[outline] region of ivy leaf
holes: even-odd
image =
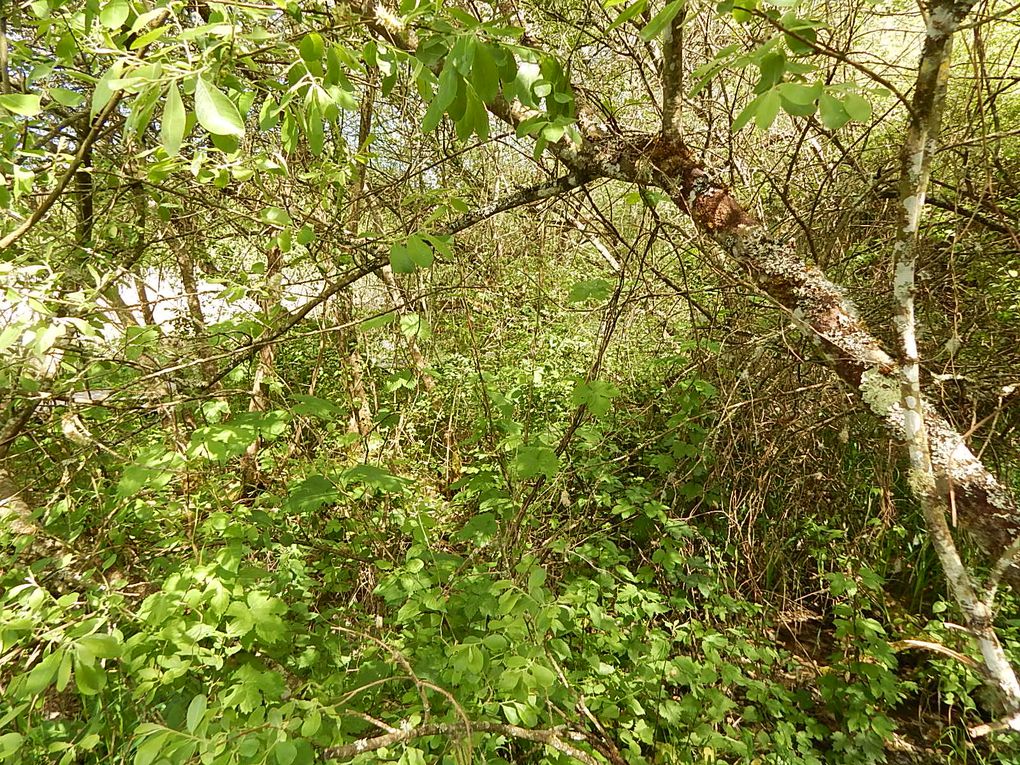
[[[677,15],[685,6],[686,0],[675,0],[667,4],[659,13],[655,15],[641,31],[640,34],[641,38],[647,42],[655,38],[670,24]]]
[[[542,474],[549,479],[553,478],[559,470],[560,465],[558,456],[552,448],[543,446],[526,446],[518,449],[514,462],[514,466],[521,478],[532,478]]]
[[[8,111],[21,116],[31,117],[37,115],[41,110],[41,99],[39,95],[25,94],[6,94],[0,96],[0,106]]]
[[[170,157],[178,154],[185,133],[186,119],[186,111],[176,83],[171,83],[169,87],[162,117],[161,128],[161,139],[164,149]]]
[[[604,416],[610,410],[613,399],[620,395],[620,390],[609,382],[602,380],[596,380],[589,382],[581,380],[576,384],[572,394],[572,402],[574,406],[584,406],[596,417]]]
[[[571,287],[568,294],[567,300],[573,303],[591,301],[602,301],[609,297],[613,290],[613,283],[604,279],[595,279],[574,283]]]
[[[231,136],[242,138],[245,133],[244,125],[237,107],[227,96],[213,85],[201,77],[196,81],[195,96],[195,105],[198,122],[210,133],[216,135]]]

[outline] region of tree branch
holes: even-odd
[[[106,105],[95,118],[88,133],[80,143],[77,151],[67,169],[59,178],[56,185],[34,210],[31,215],[12,231],[0,239],[0,251],[6,250],[31,230],[49,211],[65,190],[89,155],[93,145],[102,132],[106,122],[116,109],[124,92],[119,91],[114,93]]]
[[[583,734],[569,730],[547,729],[533,730],[511,725],[492,723],[459,723],[429,724],[412,727],[406,721],[399,729],[373,738],[361,739],[350,744],[326,748],[322,754],[324,759],[347,760],[363,753],[406,742],[418,738],[440,735],[470,735],[474,733],[490,733],[545,745],[577,760],[585,765],[599,765],[598,761],[590,754],[563,739],[580,742],[586,740]]]

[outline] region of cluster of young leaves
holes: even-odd
[[[422,39],[416,50],[415,80],[420,96],[429,103],[421,127],[424,132],[432,132],[446,115],[454,124],[458,138],[463,141],[475,133],[482,141],[489,136],[489,116],[485,106],[501,98],[541,112],[521,125],[520,134],[538,135],[541,141],[556,142],[566,133],[573,120],[574,99],[567,76],[555,57],[512,42],[522,36],[523,30],[490,22],[482,22],[454,8],[446,8],[446,17],[432,20],[432,33]]]
[[[817,76],[818,66],[811,60],[817,53],[817,33],[826,25],[822,22],[798,16],[795,9],[783,11],[776,8],[767,8],[759,12],[767,15],[783,32],[772,36],[749,52],[738,42],[720,50],[713,59],[694,71],[695,82],[691,91],[692,97],[709,85],[723,70],[738,70],[754,67],[759,70],[759,78],[753,90],[755,97],[737,114],[732,123],[732,131],[738,132],[753,119],[758,129],[767,131],[781,111],[793,117],[810,117],[816,115],[828,130],[837,131],[851,121],[867,123],[872,117],[872,106],[866,95],[888,95],[883,89],[865,89],[853,83],[827,83]],[[739,21],[750,20],[750,10],[757,10],[757,3],[751,9],[744,4],[728,0],[720,5],[719,12],[730,13]]]

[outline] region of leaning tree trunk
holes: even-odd
[[[792,320],[811,338],[821,359],[851,388],[860,406],[882,422],[894,439],[904,441],[907,434],[900,393],[901,367],[862,323],[846,292],[798,254],[797,242],[776,238],[765,225],[745,210],[725,183],[709,171],[687,144],[675,123],[669,131],[651,134],[617,131],[584,113],[577,119],[582,141],[578,147],[567,135],[547,148],[571,171],[561,184],[564,190],[599,179],[611,179],[663,189],[702,232],[714,240],[731,263],[743,270],[760,291],[788,312]],[[946,502],[952,501],[959,523],[991,558],[998,559],[1020,535],[1020,512],[1015,499],[968,447],[963,437],[931,406],[924,407],[924,416],[936,489]],[[375,16],[364,17],[372,32],[396,47],[413,53],[417,42],[414,33],[393,23],[397,17],[378,6]],[[493,116],[514,127],[539,114],[517,102],[509,102],[499,96],[487,106]],[[1006,573],[1011,582],[1020,584],[1020,572],[1015,565]],[[679,67],[664,67],[664,71],[679,72]]]

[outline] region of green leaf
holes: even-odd
[[[30,117],[36,115],[41,112],[41,96],[32,94],[6,94],[0,96],[0,106],[12,113],[22,116]]]
[[[210,133],[215,135],[232,136],[240,138],[244,136],[245,130],[239,111],[233,102],[222,92],[213,85],[201,77],[196,80],[195,95],[195,106],[198,122]]]
[[[415,234],[408,239],[406,245],[408,253],[411,258],[418,267],[427,268],[431,267],[434,261],[434,253],[431,247],[428,243],[422,236]]]
[[[655,38],[669,25],[685,6],[686,0],[673,0],[664,7],[660,12],[656,14],[640,32],[641,38],[647,42]]]
[[[23,744],[23,736],[19,733],[13,732],[0,735],[0,760],[6,759],[17,752]]]
[[[604,279],[596,279],[573,283],[568,294],[567,301],[572,302],[601,301],[607,299],[613,292],[613,283]]]
[[[768,89],[781,82],[786,68],[786,55],[781,51],[772,51],[765,55],[759,63],[759,67],[761,74],[760,92],[763,92]]]
[[[500,87],[500,79],[496,61],[489,47],[483,43],[477,42],[471,73],[471,82],[480,99],[486,103],[491,103],[499,93]]]
[[[283,741],[277,741],[273,748],[273,753],[278,765],[292,765],[297,755],[297,749],[293,741],[288,740]]]
[[[166,731],[145,737],[138,745],[135,756],[133,761],[133,765],[152,765],[163,751],[163,747],[170,735],[170,732]]]
[[[519,448],[514,461],[514,466],[520,477],[527,479],[542,475],[549,479],[553,478],[559,470],[560,465],[558,457],[553,449],[545,446],[525,446]]]
[[[839,129],[845,125],[851,118],[840,101],[828,93],[823,93],[820,97],[818,102],[820,118],[825,127],[834,131]]]
[[[366,319],[359,323],[359,329],[362,331],[369,331],[390,325],[396,321],[397,317],[395,313],[390,310],[385,313]]]
[[[408,250],[406,243],[402,242],[395,242],[390,249],[390,262],[392,270],[396,273],[412,273],[416,268],[415,262]]]
[[[731,128],[733,133],[739,132],[747,123],[751,118],[755,116],[759,108],[764,97],[763,95],[759,95],[749,103],[744,108],[737,116],[733,122]]]
[[[24,333],[25,327],[17,323],[13,323],[4,328],[0,333],[0,352],[5,350],[21,337]]]
[[[104,7],[100,14],[100,21],[107,29],[114,30],[120,29],[126,21],[130,13],[130,5],[128,0],[110,0]]]
[[[797,117],[808,117],[813,115],[816,110],[816,105],[813,101],[807,104],[796,103],[789,100],[784,96],[781,96],[782,107],[787,114]]]
[[[192,699],[187,710],[186,717],[186,728],[189,733],[194,733],[203,719],[207,709],[208,703],[207,697],[203,694],[198,694]]]
[[[105,670],[97,665],[83,653],[77,653],[74,671],[76,686],[81,694],[87,696],[96,695],[105,688],[107,681]]]
[[[781,98],[779,93],[774,89],[772,89],[762,95],[762,98],[755,115],[755,120],[757,127],[761,130],[767,130],[773,123],[781,107]]]
[[[291,225],[292,221],[291,217],[287,211],[279,207],[271,206],[262,210],[260,214],[260,219],[264,222],[278,228],[284,228]]]
[[[293,512],[302,513],[314,512],[324,505],[337,502],[340,496],[335,485],[327,478],[321,475],[311,475],[296,485],[286,501],[286,507]]]
[[[606,381],[598,380],[587,382],[580,380],[576,384],[572,394],[572,402],[574,406],[585,406],[596,417],[604,416],[610,410],[613,399],[620,395],[620,391],[617,387]]]
[[[324,146],[324,125],[322,116],[319,110],[315,108],[310,108],[306,115],[306,135],[309,147],[313,155],[317,157],[321,156]]]
[[[411,339],[415,338],[421,340],[427,339],[430,335],[430,328],[428,322],[417,313],[407,313],[400,316],[399,323],[400,331],[406,338]]]
[[[815,52],[814,45],[817,39],[816,27],[822,26],[818,23],[807,19],[798,18],[795,12],[789,11],[782,17],[780,24],[790,33],[783,35],[787,46],[793,53],[800,55],[809,55]]]
[[[321,727],[322,715],[318,709],[312,709],[305,717],[300,729],[301,736],[309,738],[315,735]]]
[[[183,101],[176,83],[171,83],[168,90],[163,112],[161,124],[161,140],[166,153],[170,156],[177,156],[184,137],[187,117]]]
[[[59,668],[64,651],[57,649],[47,656],[29,672],[26,678],[24,689],[28,695],[37,695],[47,688],[53,680]]]
[[[291,409],[295,414],[316,417],[325,421],[332,421],[345,412],[342,408],[331,401],[306,394],[292,394],[291,398],[296,402]]]
[[[460,84],[460,76],[456,68],[451,61],[447,61],[440,75],[438,90],[427,111],[422,123],[422,131],[428,133],[435,129],[450,106],[456,98]]]
[[[488,112],[485,108],[481,98],[474,92],[472,87],[472,92],[468,94],[467,109],[463,120],[465,133],[468,137],[472,132],[478,135],[480,140],[484,141],[488,139],[489,129]],[[460,125],[458,125],[458,135],[460,135]]]
[[[644,10],[647,5],[647,0],[636,0],[638,1],[629,6],[617,16],[617,17],[610,25],[607,31],[611,31],[621,26],[637,16]]]
[[[845,110],[851,119],[857,122],[866,123],[872,118],[872,105],[867,99],[855,93],[849,93],[844,97],[842,102]]]
[[[80,105],[84,100],[84,94],[64,88],[58,87],[51,87],[48,91],[51,98],[55,101],[63,106],[70,108],[74,108]]]
[[[247,597],[247,604],[255,625],[255,631],[262,640],[271,643],[280,640],[288,633],[282,617],[288,611],[287,605],[280,599],[258,591],[251,591]]]
[[[97,82],[93,90],[91,101],[90,116],[94,117],[103,109],[113,96],[113,89],[110,84],[119,78],[123,67],[123,61],[118,58],[111,66],[100,78]]]
[[[299,52],[302,59],[306,62],[317,62],[321,60],[324,52],[324,47],[323,38],[318,33],[312,32],[304,36],[299,47]]]
[[[821,83],[810,85],[792,82],[785,82],[778,85],[777,89],[783,98],[795,104],[802,105],[806,105],[813,104],[821,94],[823,90]]]
[[[550,688],[556,683],[557,679],[556,674],[550,669],[539,664],[536,664],[531,667],[531,672],[537,684],[543,688]]]
[[[131,50],[137,50],[145,48],[168,33],[172,28],[168,25],[164,25],[152,29],[138,36],[131,44]],[[158,8],[152,12],[161,11],[164,9]]]
[[[406,490],[410,482],[406,479],[399,477],[376,465],[368,464],[362,464],[353,467],[344,472],[344,478],[349,482],[362,484],[390,494],[401,494]]]
[[[58,692],[64,691],[70,680],[72,669],[72,655],[70,651],[65,651],[59,666],[56,678],[56,682],[55,686]]]
[[[446,235],[429,234],[423,236],[431,245],[434,251],[448,258],[453,257],[452,240],[452,236]]]
[[[118,658],[122,652],[122,647],[117,637],[110,634],[94,634],[82,637],[77,641],[78,645],[82,647],[95,657],[102,658]]]

